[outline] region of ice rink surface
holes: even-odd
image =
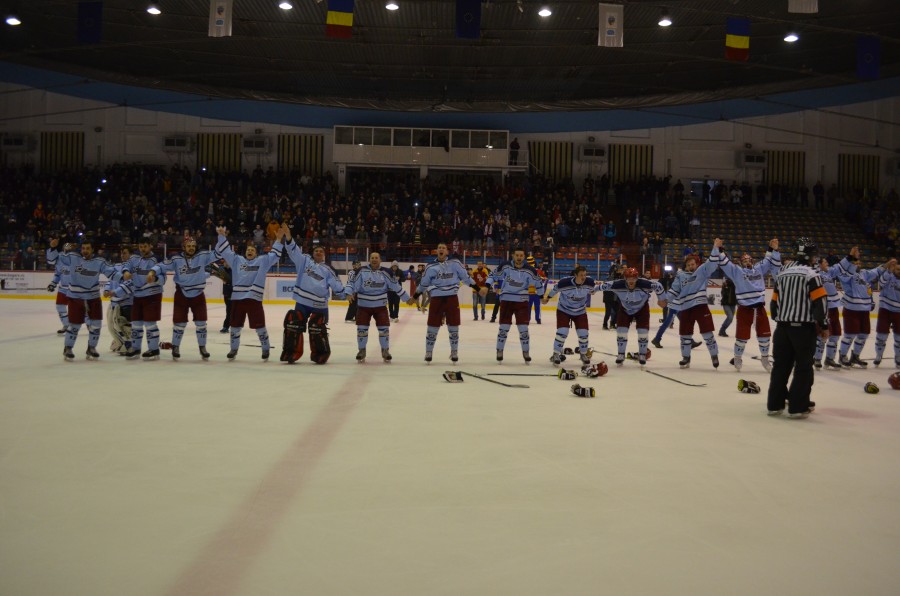
[[[765,395],[745,395],[735,389],[739,378],[754,380],[767,390],[769,379],[758,362],[746,358],[742,374],[728,366],[734,339],[720,339],[722,367],[714,372],[705,347],[695,349],[691,370],[679,370],[676,331],[669,331],[648,364],[657,372],[707,386],[695,389],[644,373],[631,361],[617,369],[608,355],[609,375],[579,382],[597,388],[595,400],[573,397],[569,383],[550,377],[490,377],[531,386],[513,390],[472,378],[453,385],[441,379],[444,370],[549,374],[555,313],[544,311],[543,325],[531,327],[533,364],[525,366],[514,333],[501,366],[494,362],[496,324],[473,320],[464,308],[459,364],[449,364],[447,330],[441,329],[433,365],[423,363],[425,315],[406,307],[391,330],[392,364],[381,363],[373,327],[367,365],[355,364],[356,328],[343,322],[344,306],[331,306],[332,361],[325,365],[278,363],[279,348],[263,363],[255,334],[246,329],[237,361],[226,362],[227,336],[218,333],[225,307],[211,304],[210,362],[201,362],[190,325],[179,361],[131,362],[107,353],[110,340],[104,328],[100,362],[84,361],[87,333],[81,330],[72,364],[63,361],[55,307],[49,300],[0,299],[0,593],[5,596],[276,595],[574,595],[896,595],[900,583],[900,394],[886,383],[893,368],[818,373],[813,394],[818,409],[807,421],[765,416]],[[615,353],[615,333],[601,330],[601,314],[591,313],[592,347]],[[266,305],[272,344],[280,346],[284,305]],[[882,387],[874,397],[862,391],[867,380]],[[171,339],[171,322],[162,322],[162,340]],[[746,354],[759,354],[754,338]],[[863,356],[873,355],[873,336]],[[633,329],[628,350],[637,350]]]

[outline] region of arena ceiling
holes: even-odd
[[[23,22],[18,27],[3,25],[0,60],[109,82],[228,98],[274,100],[314,105],[399,110],[514,112],[552,110],[587,110],[701,102],[857,83],[859,36],[876,36],[880,44],[880,78],[900,76],[900,3],[896,0],[819,0],[816,14],[789,14],[787,0],[691,0],[660,2],[624,0],[624,48],[598,47],[599,8],[596,0],[484,0],[481,5],[481,39],[456,38],[456,0],[396,0],[399,10],[385,10],[386,0],[355,0],[351,39],[326,37],[327,0],[291,0],[292,10],[279,9],[279,0],[234,0],[232,37],[208,37],[209,0],[160,0],[161,15],[149,15],[146,0],[103,0],[100,43],[79,43],[78,3],[70,0],[24,0],[6,8]],[[750,56],[746,62],[725,60],[726,18],[742,17],[750,19]],[[663,11],[672,16],[672,26],[657,25]],[[795,44],[783,41],[791,30],[801,37]],[[553,11],[547,18],[537,15],[543,6]]]

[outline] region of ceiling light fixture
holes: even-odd
[[[394,11],[399,9],[399,5],[395,2],[391,1],[386,4],[385,7],[387,10]]]
[[[11,26],[17,26],[22,24],[21,20],[14,14],[9,14],[5,20],[6,23]]]
[[[799,40],[799,36],[795,33],[791,32],[792,33],[788,33],[784,38],[784,41],[789,43],[793,43]]]
[[[162,11],[161,10],[157,4],[153,3],[152,3],[150,4],[149,4],[146,10],[149,14],[156,16],[156,15],[160,15]]]
[[[285,10],[289,10],[293,9],[293,5],[290,2],[286,1],[282,1],[278,6],[280,9]]]
[[[552,15],[552,11],[547,7],[544,7],[538,12],[539,16],[546,18]]]
[[[668,27],[672,25],[671,17],[666,9],[663,9],[661,15],[660,19],[657,24],[661,27]]]

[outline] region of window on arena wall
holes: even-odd
[[[469,148],[469,140],[470,132],[466,130],[465,131],[457,130],[453,130],[451,138],[451,146],[455,148]]]
[[[394,129],[394,137],[393,146],[411,146],[412,132],[410,129]]]
[[[413,134],[414,146],[421,147],[429,147],[431,144],[431,131],[427,129],[415,129]]]
[[[392,130],[389,128],[375,128],[373,131],[373,144],[379,146],[390,146],[392,142]]]
[[[372,145],[373,133],[372,128],[354,128],[354,144],[359,145],[365,145],[369,146]]]
[[[353,127],[336,127],[335,132],[335,143],[343,145],[349,145],[353,144]]]
[[[498,131],[490,132],[490,144],[493,149],[507,149],[508,133],[506,132]]]
[[[471,148],[484,148],[488,146],[490,142],[490,134],[486,131],[471,131]]]

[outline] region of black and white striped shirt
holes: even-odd
[[[827,311],[827,295],[818,272],[809,266],[795,261],[791,261],[784,265],[776,277],[773,298],[773,319],[778,322],[797,323],[823,323],[824,315]],[[823,301],[817,309],[816,302]]]

